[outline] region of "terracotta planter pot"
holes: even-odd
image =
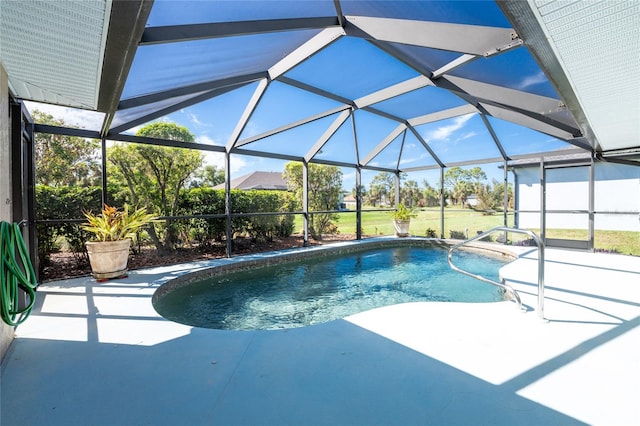
[[[86,246],[88,253],[93,275],[96,280],[104,280],[112,278],[127,276],[127,267],[129,252],[131,242],[130,238],[125,240],[104,242],[86,242]]]
[[[401,237],[405,237],[409,236],[409,230],[410,220],[403,220],[395,219],[394,221],[394,225],[396,232],[396,236]]]

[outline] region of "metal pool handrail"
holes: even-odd
[[[522,303],[518,294],[514,288],[507,284],[502,279],[502,283],[463,270],[454,265],[452,261],[452,252],[466,244],[482,239],[495,232],[509,232],[525,234],[531,237],[536,243],[538,250],[538,317],[544,320],[544,242],[533,232],[525,230],[500,226],[493,228],[474,237],[452,246],[449,250],[447,259],[450,267],[454,270],[463,274],[503,289],[511,295],[518,305],[519,308],[522,309]]]

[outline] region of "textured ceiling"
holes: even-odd
[[[537,0],[532,3],[536,16],[568,78],[603,151],[627,148],[640,145],[640,1],[587,1],[569,2],[565,0]]]
[[[88,109],[96,109],[98,92],[101,79],[101,73],[111,0],[63,1],[9,1],[0,1],[0,57],[9,77],[9,85],[15,96],[22,99]]]

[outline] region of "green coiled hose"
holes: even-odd
[[[37,285],[36,276],[28,254],[26,246],[18,225],[2,221],[0,225],[0,267],[0,312],[2,320],[10,326],[19,325],[27,319],[35,303],[35,290]],[[29,301],[25,307],[19,308],[20,289],[27,294]]]

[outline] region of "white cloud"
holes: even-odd
[[[33,102],[25,101],[25,105],[30,113],[36,110],[52,115],[54,118],[63,120],[68,126],[91,130],[100,130],[104,119],[104,113],[52,105]]]
[[[212,123],[202,122],[197,115],[191,112],[188,112],[186,113],[191,123],[192,123],[198,127],[212,127]]]
[[[456,143],[473,137],[477,135],[478,134],[474,131],[470,131],[472,132],[468,132],[462,135],[455,140]]]
[[[355,180],[356,176],[355,170],[354,172],[346,173],[343,174],[343,179],[346,180]]]
[[[250,120],[246,125],[243,131],[240,139],[242,139],[252,137],[260,134],[264,132],[264,127],[259,125],[259,124],[254,121]]]
[[[198,119],[197,115],[196,115],[192,113],[188,113],[188,116],[191,122],[198,126],[202,126],[204,124]]]
[[[172,123],[179,124],[172,120],[167,117],[162,117],[139,125],[131,128],[123,132],[125,134],[129,134],[134,135],[142,128],[146,126],[151,124],[160,122],[163,123]]]
[[[225,163],[224,154],[222,153],[207,151],[202,151],[204,158],[204,165],[211,165],[220,168],[224,169]]]
[[[528,76],[523,79],[517,87],[521,90],[523,90],[529,87],[546,82],[547,80],[545,74],[540,70],[537,74]]]
[[[131,134],[135,135],[144,125],[139,125],[125,131],[124,133],[127,134]]]
[[[225,160],[224,153],[207,151],[201,151],[204,155],[204,165],[212,165],[223,170],[225,167]],[[207,135],[200,135],[195,138],[196,143],[204,145],[208,145],[223,146],[220,142]],[[238,171],[246,166],[246,162],[242,158],[234,157],[231,163],[232,173]]]
[[[200,135],[195,138],[195,142],[200,144],[207,145],[216,145],[221,146],[222,144],[218,141],[206,135]]]
[[[343,174],[343,178],[342,187],[345,190],[349,191],[353,188],[355,187],[356,175],[355,171],[351,173],[347,173]]]
[[[427,133],[426,139],[431,140],[448,140],[451,135],[455,132],[459,130],[472,118],[474,114],[469,114],[461,116],[455,118],[453,123],[449,125],[442,126],[434,130]]]
[[[425,158],[431,158],[430,154],[426,153],[421,154],[417,157],[403,158],[400,160],[400,164],[403,165],[414,163],[419,161]]]
[[[204,165],[211,165],[224,170],[225,168],[225,158],[224,153],[205,151],[204,154]],[[230,161],[231,169],[231,173],[240,175],[243,170],[250,166],[244,158],[239,156],[233,156]],[[254,170],[255,168],[250,169]]]

